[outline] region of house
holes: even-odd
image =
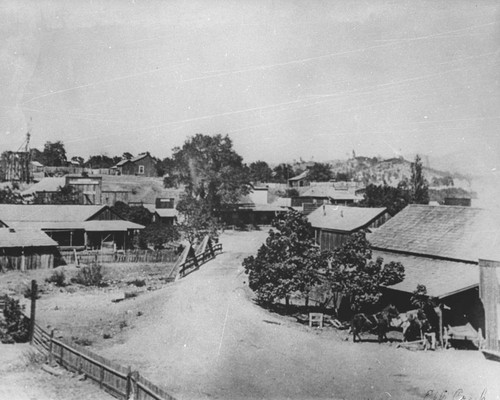
[[[235,226],[250,225],[256,226],[263,225],[269,225],[274,218],[281,213],[286,213],[288,209],[278,204],[269,204],[268,187],[262,187],[252,186],[249,193],[245,196],[242,196],[236,204],[225,204],[218,212],[219,219],[223,224]]]
[[[130,159],[125,159],[121,161],[115,166],[121,175],[132,175],[150,177],[157,177],[156,162],[152,156],[147,152],[141,154],[134,158]]]
[[[177,222],[178,216],[178,212],[175,207],[175,198],[156,198],[155,204],[140,204],[149,210],[153,215],[153,222],[160,222],[167,225],[173,225]]]
[[[342,189],[338,189],[329,184],[330,185],[318,185],[312,186],[300,196],[292,198],[292,207],[302,207],[304,212],[307,214],[323,204],[346,205],[353,204],[362,200],[362,196],[356,194],[354,190]]]
[[[428,295],[436,298],[450,310],[443,314],[444,325],[465,327],[470,324],[473,329],[485,331],[485,311],[479,293],[479,259],[488,252],[490,238],[499,238],[500,215],[494,212],[470,207],[447,206],[409,205],[403,210],[369,236],[374,258],[381,257],[387,262],[401,262],[405,268],[405,280],[388,288],[385,294],[403,310],[411,307],[410,296],[420,283],[426,286]]]
[[[39,230],[25,229],[21,230],[3,227],[0,230],[0,271],[13,270],[49,269],[54,267],[54,257],[58,254],[57,243],[46,234]]]
[[[316,242],[320,245],[320,251],[333,250],[341,246],[353,233],[369,230],[373,228],[377,228],[390,218],[386,208],[372,208],[350,207],[323,204],[306,217],[314,229]]]
[[[130,247],[134,234],[145,227],[123,219],[112,211],[108,206],[84,205],[26,205],[0,204],[0,219],[10,228],[17,229],[32,229],[41,230],[53,239],[62,248],[87,248],[100,249],[104,243],[111,243],[118,249],[124,249]]]
[[[301,187],[310,185],[310,181],[306,178],[308,178],[309,171],[307,170],[302,173],[296,176],[289,179],[288,180],[288,186],[291,188]]]

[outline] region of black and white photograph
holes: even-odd
[[[500,400],[500,3],[491,0],[1,0],[0,5],[0,400]]]

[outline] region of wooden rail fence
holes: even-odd
[[[126,368],[101,356],[98,355],[89,350],[77,345],[71,344],[62,339],[55,339],[53,330],[49,333],[44,330],[36,324],[35,325],[32,344],[40,351],[47,356],[50,362],[56,362],[67,369],[74,372],[82,374],[96,382],[102,388],[117,398],[129,400],[175,400],[175,398],[142,376],[137,371],[133,371],[130,367]]]
[[[99,251],[86,251],[82,252],[68,251],[61,251],[60,254],[67,264],[79,263],[88,264],[95,262],[102,263],[136,263],[140,262],[147,263],[165,263],[174,262],[178,259],[178,255],[173,250],[161,250],[157,251],[143,250],[126,250],[128,251],[121,252],[107,253]]]
[[[119,399],[132,400],[175,400],[175,398],[142,376],[136,371],[132,371],[131,367],[126,368],[116,363],[94,353],[86,348],[70,343],[63,339],[54,337],[54,329],[49,333],[35,323],[34,308],[34,302],[32,298],[31,335],[31,344],[48,357],[50,363],[55,362],[69,370],[82,374],[96,382],[102,388]],[[182,277],[197,269],[206,262],[216,257],[222,250],[222,244],[212,245],[211,240],[207,237],[198,248],[200,253],[196,254],[194,248],[188,246],[177,260],[169,277],[175,276],[178,272]],[[34,280],[34,292],[36,295],[36,283]]]
[[[181,262],[178,269],[179,271],[179,276],[183,277],[196,270],[202,265],[208,261],[216,257],[216,255],[222,253],[222,244],[219,243],[214,246],[211,246],[203,252],[199,254],[195,254],[188,251],[183,259],[182,254],[180,258]]]

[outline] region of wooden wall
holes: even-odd
[[[24,250],[24,270],[43,269],[50,269],[54,267],[54,256],[56,252],[55,248],[48,247],[46,248],[28,248]],[[10,248],[0,250],[0,271],[15,270],[22,270],[22,262],[23,256],[20,248]]]
[[[479,260],[480,272],[480,297],[483,303],[485,312],[485,329],[486,347],[487,349],[496,351],[500,350],[499,342],[500,340],[500,315],[500,290],[497,269],[500,269],[500,261]]]

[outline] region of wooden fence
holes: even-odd
[[[60,253],[62,257],[67,264],[79,263],[88,264],[95,262],[102,263],[137,263],[141,262],[146,263],[169,263],[174,262],[178,259],[178,255],[172,250],[161,250],[157,251],[145,250],[129,250],[122,252],[117,252],[109,253],[98,251],[85,251],[81,252],[69,251],[61,251]]]
[[[118,364],[96,354],[83,347],[68,343],[62,339],[54,339],[54,330],[49,334],[36,324],[35,325],[32,344],[40,351],[44,354],[48,356],[50,362],[56,362],[68,370],[82,374],[96,382],[100,387],[119,399],[148,400],[175,400],[175,398],[142,376],[137,371],[133,371],[130,367],[126,368]]]
[[[222,244],[219,243],[206,249],[205,251],[199,254],[189,254],[185,257],[183,261],[179,266],[179,273],[180,277],[183,277],[197,269],[202,265],[208,261],[216,257],[216,255],[222,252]]]

